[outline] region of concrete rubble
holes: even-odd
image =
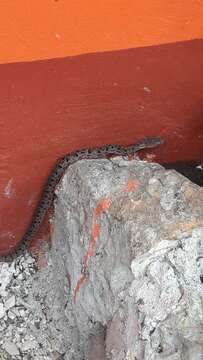
[[[135,160],[129,160],[118,157],[110,160],[82,160],[70,166],[56,190],[55,215],[53,226],[51,250],[45,248],[46,266],[38,272],[36,262],[31,256],[21,257],[11,264],[0,263],[0,359],[77,360],[160,360],[164,359],[177,360],[203,360],[203,189],[192,183],[184,177],[172,170],[167,171],[158,164]]]

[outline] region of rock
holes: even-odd
[[[16,315],[17,314],[15,314],[11,311],[9,309],[8,313],[8,317],[12,320],[15,319]]]
[[[36,265],[32,257],[29,261],[29,256],[27,255],[14,260],[12,264],[1,263],[0,279],[1,283],[0,290],[0,294],[2,298],[2,302],[0,302],[0,359],[4,359],[7,360],[11,358],[28,360],[35,359],[47,360],[50,359],[49,352],[50,354],[49,345],[46,343],[41,344],[43,337],[40,333],[35,339],[32,332],[32,322],[39,312],[42,312],[41,303],[43,303],[43,299],[39,298],[39,302],[36,306],[36,312],[34,307],[35,303],[33,296],[32,289],[35,279]],[[47,327],[46,323],[42,330],[44,334]],[[47,339],[49,336],[49,332],[47,332]]]
[[[90,336],[88,344],[87,357],[88,360],[104,360],[105,358],[105,330],[103,330],[93,336]]]
[[[3,304],[1,302],[0,304],[0,320],[3,316],[4,318],[4,316],[6,312]]]
[[[10,341],[6,341],[4,344],[4,347],[8,354],[12,356],[17,356],[19,355],[19,351],[16,345],[14,345],[16,344]]]
[[[7,295],[6,287],[7,287],[11,280],[14,272],[15,271],[13,266],[9,267],[10,266],[6,263],[0,263],[0,294],[2,297],[6,297]]]
[[[7,310],[13,307],[14,305],[15,307],[15,296],[13,295],[11,296],[5,301],[4,305],[6,309]]]
[[[167,171],[159,165],[136,160],[128,161],[121,158],[108,160],[83,160],[71,166],[66,173],[58,188],[52,244],[52,259],[55,271],[55,275],[58,279],[64,277],[64,284],[68,281],[70,293],[65,314],[67,324],[71,324],[71,331],[66,339],[67,347],[71,348],[74,359],[79,359],[98,351],[98,356],[121,360],[131,359],[144,360],[155,358],[163,359],[169,356],[177,360],[183,358],[200,360],[203,347],[199,336],[203,314],[202,304],[203,296],[200,269],[200,253],[203,246],[203,190],[173,170]],[[96,335],[98,326],[106,327],[106,336],[104,345]],[[62,300],[66,295],[62,285],[58,289]],[[190,329],[195,329],[192,336]],[[186,347],[187,341],[191,345]]]
[[[22,351],[26,351],[30,349],[32,349],[36,346],[36,342],[32,340],[27,340],[26,342],[25,340],[21,346]]]
[[[203,190],[174,171],[166,171],[160,165],[134,160],[130,161],[120,158],[108,160],[83,160],[69,167],[58,187],[55,205],[55,218],[52,222],[52,249],[43,246],[43,254],[46,266],[37,272],[35,260],[27,254],[18,258],[10,265],[0,263],[0,315],[0,358],[7,360],[9,358],[29,360],[34,359],[40,360],[59,359],[69,360],[94,359],[129,360],[174,359],[202,360],[203,347],[202,342],[203,330],[202,326],[203,310]]]

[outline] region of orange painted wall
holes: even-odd
[[[203,38],[203,2],[199,0],[173,0],[169,1],[159,0],[138,1],[133,0],[30,0],[1,0],[0,7],[0,63],[52,58],[93,52],[131,48],[187,40],[198,38]]]

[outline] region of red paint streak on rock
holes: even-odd
[[[126,192],[134,191],[138,189],[140,185],[139,181],[135,179],[131,180],[129,180],[125,186],[124,185],[123,191]]]
[[[84,267],[86,267],[89,259],[93,254],[95,244],[100,232],[101,226],[97,221],[97,218],[105,211],[109,208],[111,201],[111,199],[109,198],[105,198],[101,200],[100,200],[98,204],[94,210],[93,215],[93,220],[91,234],[91,238],[89,246],[86,254],[84,258]]]
[[[74,303],[76,302],[76,298],[77,294],[78,293],[80,288],[84,281],[85,281],[86,277],[85,275],[82,275],[79,279],[77,283],[76,287],[74,291],[74,294],[73,299]]]
[[[101,200],[100,200],[96,207],[95,208],[93,214],[93,220],[91,232],[91,237],[88,249],[84,257],[83,263],[84,265],[84,273],[86,270],[89,258],[94,255],[94,248],[98,237],[100,233],[101,225],[97,222],[97,218],[105,211],[109,208],[111,202],[111,198],[105,198]],[[74,291],[74,304],[75,302],[77,293],[78,293],[81,286],[86,278],[85,275],[82,275],[77,282],[76,287]]]
[[[100,224],[96,223],[93,225],[92,232],[92,237],[91,237],[94,242],[96,242],[96,238],[97,238],[100,232],[100,228],[101,228]]]
[[[111,200],[109,199],[111,198],[105,198],[101,200],[96,207],[94,211],[94,215],[93,215],[95,218],[99,216],[102,212],[109,208]]]

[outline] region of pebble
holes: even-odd
[[[10,310],[8,312],[8,317],[12,320],[17,316]]]
[[[4,305],[1,303],[0,304],[0,319],[4,317],[5,313]]]
[[[26,351],[30,349],[33,349],[34,348],[36,344],[35,341],[29,340],[28,340],[24,342],[21,346],[22,351]]]
[[[6,309],[7,310],[13,307],[14,305],[15,307],[15,296],[13,295],[5,301],[4,305]]]
[[[16,345],[14,345],[16,344],[10,341],[6,341],[4,344],[4,348],[7,352],[9,354],[12,356],[14,356],[19,355],[19,351]]]

